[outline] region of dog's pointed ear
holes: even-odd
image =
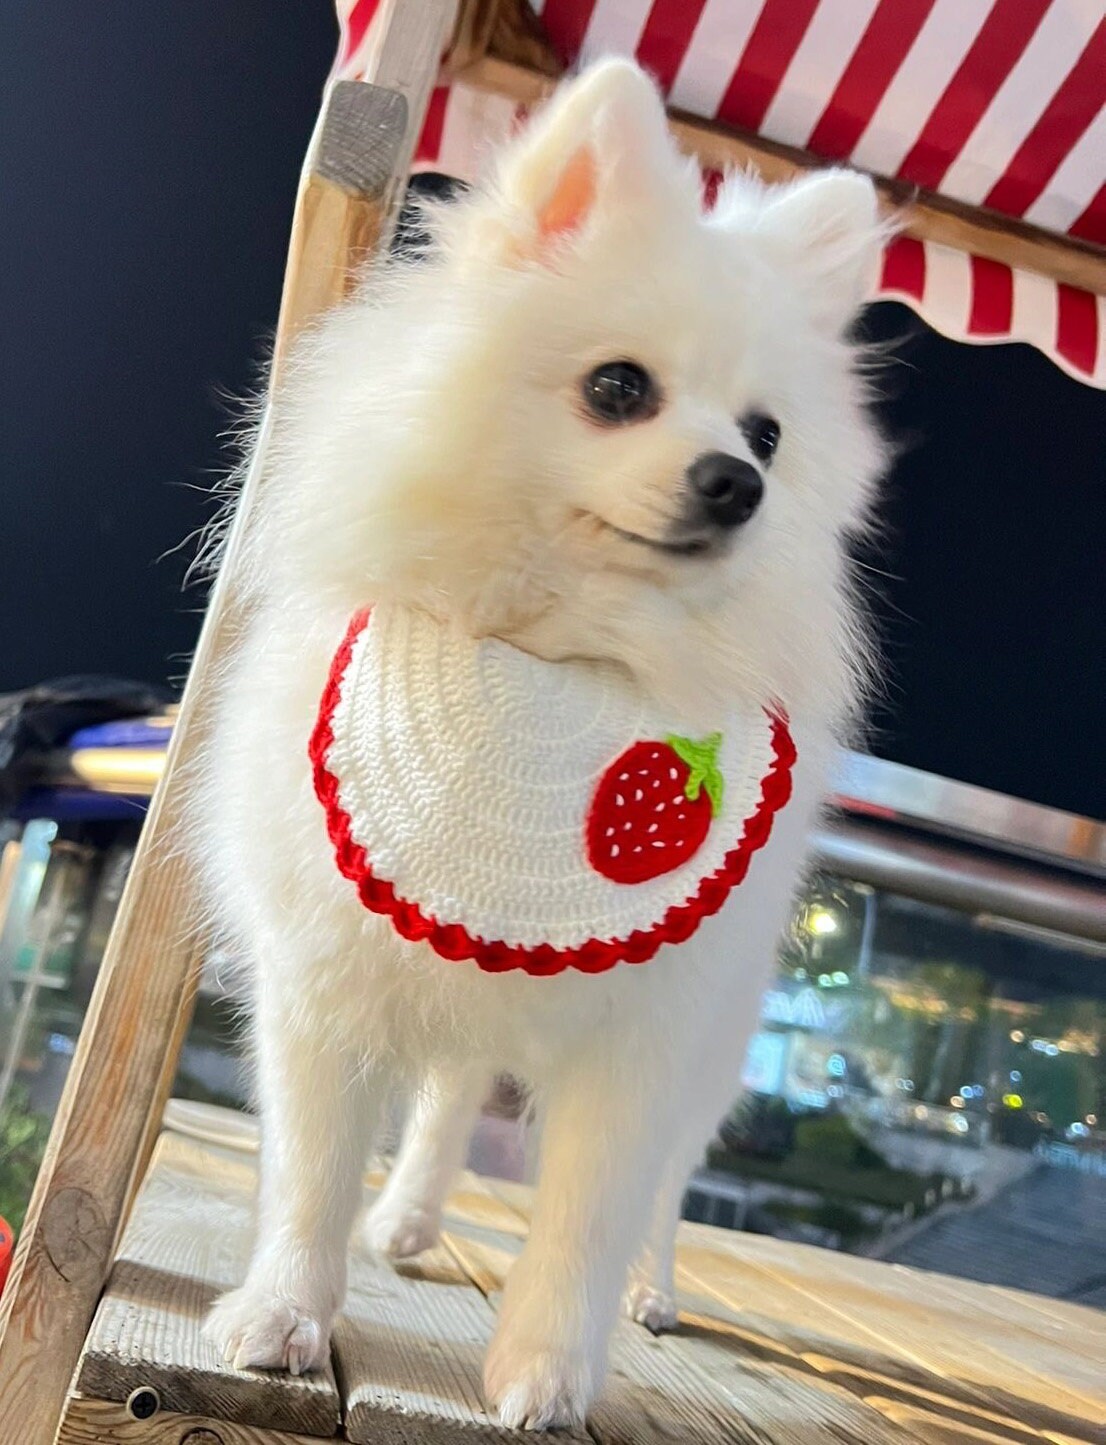
[[[829,170],[811,175],[775,192],[767,192],[756,229],[764,237],[775,259],[802,287],[810,309],[818,323],[837,335],[849,324],[872,291],[882,247],[893,229],[880,219],[876,191],[869,177],[848,170]]]
[[[576,78],[563,84],[500,156],[496,192],[508,211],[515,242],[513,253],[521,259],[541,259],[556,247],[582,235],[605,215],[624,214],[645,199],[668,193],[685,167],[668,132],[663,103],[655,87],[643,71],[629,60],[611,59],[594,64]]]

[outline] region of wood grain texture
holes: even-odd
[[[1036,228],[1028,224],[881,177],[873,177],[885,214],[894,218],[906,234],[989,258],[1097,293],[1106,293],[1106,251],[1092,244]],[[769,182],[782,182],[826,164],[821,157],[675,111],[669,113],[670,127],[681,147],[709,169],[751,168]],[[539,64],[533,33],[522,37],[516,51],[497,52],[497,47],[512,43],[515,32],[498,25],[493,33],[490,52],[474,61],[459,75],[466,83],[510,98],[524,105],[534,105],[547,95],[556,82],[548,64]]]
[[[258,1153],[260,1141],[259,1121],[256,1116],[220,1106],[174,1098],[169,1100],[163,1112],[162,1125],[164,1130],[200,1142],[236,1152]]]
[[[443,77],[451,75],[483,56],[487,51],[502,8],[502,0],[465,0],[460,6],[453,32],[443,63]]]
[[[158,1143],[150,1172],[139,1194],[78,1366],[75,1389],[86,1397],[124,1403],[137,1387],[155,1388],[166,1411],[204,1416],[313,1436],[333,1437],[337,1432],[342,1408],[332,1371],[300,1377],[230,1367],[201,1332],[202,1322],[216,1295],[244,1280],[252,1240],[256,1173],[255,1159],[166,1133]]]
[[[191,1025],[195,999],[194,993],[190,987],[174,1019],[140,1138],[117,1229],[120,1235],[130,1216],[137,1193],[144,1182],[152,1157],[155,1146],[163,1127],[163,1118],[179,1068],[179,1058]],[[194,968],[197,975],[202,969],[202,958],[197,948]]]
[[[163,1411],[146,1421],[134,1420],[123,1405],[71,1395],[57,1437],[56,1445],[317,1445],[317,1437],[290,1434],[239,1423],[193,1415],[184,1415]]]
[[[999,1324],[987,1306],[985,1288],[960,1282],[960,1290],[943,1292],[940,1277],[810,1248],[800,1249],[738,1233],[722,1237],[724,1251],[752,1271],[758,1286],[769,1280],[794,1290],[838,1320],[867,1331],[886,1354],[910,1361],[936,1378],[958,1382],[990,1404],[1009,1411],[1017,1420],[1035,1419],[1042,1425],[1059,1413],[1100,1427],[1106,1424],[1106,1353],[1094,1364],[1076,1352],[1059,1349],[1025,1327],[1015,1309]]]
[[[682,1330],[659,1340],[624,1321],[614,1335],[609,1385],[589,1418],[587,1436],[557,1437],[586,1445],[907,1445],[1106,1445],[1100,1407],[1106,1360],[1102,1319],[1090,1311],[889,1265],[685,1223],[677,1251]],[[256,1161],[254,1122],[199,1105],[168,1110],[190,1133],[163,1137],[84,1356],[78,1384],[86,1415],[92,1395],[113,1392],[114,1411],[139,1382],[158,1387],[166,1406],[149,1437],[115,1415],[107,1441],[177,1441],[167,1422],[200,1420],[209,1431],[227,1414],[239,1429],[277,1426],[273,1440],[318,1438],[290,1425],[285,1391],[302,1391],[307,1382],[228,1371],[204,1354],[194,1326],[210,1292],[235,1276],[244,1258]],[[487,1417],[481,1398],[481,1366],[503,1283],[526,1238],[532,1193],[525,1187],[464,1174],[448,1201],[441,1245],[395,1271],[352,1248],[349,1301],[335,1331],[335,1370],[344,1399],[345,1438],[359,1445],[455,1445],[517,1438]],[[79,1411],[66,1445],[88,1445],[90,1427]],[[255,1445],[249,1433],[214,1443],[201,1437],[187,1445]]]
[[[271,415],[263,422],[170,744],[165,773],[153,800],[108,944],[0,1307],[0,1410],[20,1422],[20,1445],[51,1445],[76,1361],[107,1273],[134,1179],[141,1173],[169,1063],[191,1013],[198,977],[197,905],[188,863],[179,837],[188,791],[188,763],[202,748],[209,729],[206,701],[222,657],[233,647],[239,623],[233,579],[249,514],[263,481]],[[403,97],[404,128],[389,138],[390,161],[374,163],[380,189],[367,199],[330,180],[314,180],[316,155],[326,152],[328,112],[325,106],[304,169],[293,228],[274,362],[276,380],[292,339],[326,306],[346,295],[352,271],[387,237],[454,13],[455,0],[386,0],[364,103],[376,107],[389,90]]]
[[[870,1424],[872,1413],[912,1438],[950,1442],[977,1438],[1025,1441],[1106,1440],[1100,1415],[1106,1380],[1106,1347],[1102,1317],[1094,1311],[817,1249],[685,1223],[680,1228],[676,1271],[687,1347],[694,1339],[698,1368],[711,1374],[736,1352],[743,1368],[768,1369],[781,1411],[804,1396],[802,1411],[810,1420],[821,1419],[833,1438],[884,1439]],[[450,1206],[468,1215],[471,1192],[484,1191],[516,1215],[515,1238],[525,1229],[531,1195],[526,1186],[468,1177]],[[836,1413],[845,1395],[863,1404],[866,1414],[843,1429]],[[472,1265],[493,1277],[495,1261],[486,1256]],[[503,1237],[499,1239],[500,1273],[510,1264]],[[750,1391],[735,1388],[735,1398],[751,1400]],[[750,1407],[759,1429],[762,1406]],[[487,1221],[487,1205],[477,1215]]]
[[[739,1339],[716,1328],[709,1316],[687,1317],[682,1333],[658,1338],[625,1320],[618,1324],[612,1343],[610,1373],[606,1389],[589,1418],[589,1432],[602,1445],[628,1441],[648,1445],[687,1440],[710,1445],[731,1441],[746,1445],[839,1445],[848,1440],[871,1445],[911,1445],[911,1437],[847,1391],[817,1379],[796,1359],[797,1370],[784,1371],[744,1356]],[[524,1241],[525,1219],[515,1212],[513,1225],[498,1230],[493,1223],[509,1209],[504,1194],[525,1206],[525,1189],[466,1176],[447,1209],[445,1242],[474,1280],[494,1298]]]
[[[1008,1430],[1030,1422],[1033,1430],[1070,1423],[1070,1416],[1034,1399],[1034,1392],[1011,1364],[998,1371],[993,1360],[981,1356],[963,1317],[927,1329],[925,1304],[897,1319],[882,1309],[870,1316],[865,1302],[814,1267],[802,1256],[793,1270],[781,1270],[762,1263],[753,1252],[735,1259],[724,1240],[706,1246],[700,1241],[680,1247],[678,1281],[690,1283],[724,1315],[750,1326],[765,1337],[785,1344],[817,1372],[866,1397],[874,1381],[883,1394],[940,1401],[944,1410],[992,1418]],[[1077,1411],[1081,1427],[1091,1423]],[[920,1315],[924,1328],[913,1330]]]
[[[368,1445],[462,1445],[475,1439],[504,1442],[524,1439],[521,1434],[501,1428],[483,1407],[482,1360],[494,1326],[494,1310],[442,1246],[396,1268],[375,1261],[355,1242],[351,1253],[349,1295],[334,1334],[335,1359],[345,1398],[345,1428],[349,1441]]]

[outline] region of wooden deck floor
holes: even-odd
[[[684,1225],[680,1249],[681,1331],[659,1339],[626,1322],[615,1335],[610,1382],[583,1435],[556,1438],[607,1445],[885,1445],[1106,1444],[1106,1315],[1011,1291],[701,1226]],[[505,1276],[526,1236],[530,1195],[524,1188],[467,1174],[451,1199],[442,1245],[410,1265],[394,1271],[353,1250],[349,1303],[335,1333],[333,1370],[301,1379],[227,1369],[198,1329],[212,1295],[242,1277],[249,1244],[256,1162],[250,1128],[229,1123],[215,1142],[172,1129],[161,1140],[81,1361],[59,1445],[255,1445],[335,1438],[385,1445],[446,1445],[517,1438],[486,1416],[480,1394],[481,1362]],[[160,1408],[145,1421],[134,1417],[156,1401]]]

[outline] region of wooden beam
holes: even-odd
[[[1048,276],[1058,282],[1106,295],[1106,250],[1078,240],[1048,232],[994,212],[958,203],[900,182],[874,177],[886,213],[897,218],[906,234]],[[555,84],[557,62],[530,25],[520,23],[509,8],[501,13],[493,32],[490,51],[459,72],[456,78],[475,87],[509,97],[522,105],[533,105],[545,97]],[[771,182],[782,182],[827,163],[815,155],[672,110],[669,122],[682,148],[708,168],[749,167]]]
[[[500,0],[462,0],[453,34],[442,67],[443,79],[449,77],[473,63],[487,53],[501,8]]]
[[[130,1415],[125,1405],[73,1395],[69,1400],[55,1445],[320,1445],[320,1437],[285,1433],[220,1419],[161,1411],[149,1420],[139,1420]]]
[[[70,1389],[84,1398],[127,1403],[139,1390],[148,1390],[163,1412],[228,1420],[257,1428],[327,1438],[337,1435],[342,1418],[342,1399],[331,1366],[299,1376],[235,1369],[202,1332],[202,1322],[215,1296],[244,1282],[251,1253],[257,1168],[256,1158],[165,1133],[159,1140],[122,1239],[98,1309],[82,1349]]]
[[[196,993],[199,909],[180,831],[187,810],[188,768],[208,736],[207,698],[222,661],[234,644],[240,624],[233,579],[249,514],[263,480],[270,421],[265,422],[245,484],[220,577],[214,590],[175,728],[164,778],[154,797],[70,1071],[0,1307],[0,1414],[18,1428],[19,1445],[52,1445],[76,1362],[108,1271],[132,1186],[154,1132],[152,1125]],[[291,341],[324,310],[346,295],[357,267],[386,244],[456,7],[455,0],[383,0],[366,84],[347,82],[332,86],[308,153],[296,209],[274,358],[274,376],[278,383]]]

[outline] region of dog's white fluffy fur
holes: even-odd
[[[219,926],[250,963],[263,1134],[259,1235],[246,1283],[216,1304],[206,1328],[235,1363],[299,1371],[321,1366],[344,1289],[347,1241],[382,1100],[398,1082],[419,1096],[403,1155],[368,1224],[373,1243],[396,1256],[427,1246],[483,1090],[498,1070],[526,1079],[543,1103],[541,1175],[530,1240],[511,1274],[486,1362],[486,1394],[509,1426],[579,1423],[602,1381],[608,1337],[633,1262],[630,1310],[653,1325],[671,1318],[671,1239],[684,1179],[729,1101],[796,882],[831,753],[857,698],[865,649],[849,594],[843,537],[863,524],[881,459],[846,331],[865,294],[882,235],[869,182],[834,171],[771,190],[734,175],[704,215],[696,167],[675,152],[654,87],[630,62],[606,60],[568,82],[496,159],[486,185],[434,216],[435,246],[428,261],[377,269],[360,294],[302,342],[278,396],[263,493],[246,542],[241,639],[213,702],[215,739],[198,778],[193,836]],[[615,658],[689,730],[713,726],[736,695],[785,704],[799,752],[794,796],[731,902],[679,950],[597,976],[486,975],[473,964],[447,965],[366,910],[336,867],[305,753],[332,655],[353,611],[392,598],[549,659]],[[739,420],[753,410],[776,417],[783,433],[758,514],[709,557],[678,556],[622,535],[662,539],[687,507],[687,466],[708,450],[753,459]],[[660,411],[639,425],[599,428],[580,413],[580,378],[600,362],[630,358],[647,367],[663,389]]]

